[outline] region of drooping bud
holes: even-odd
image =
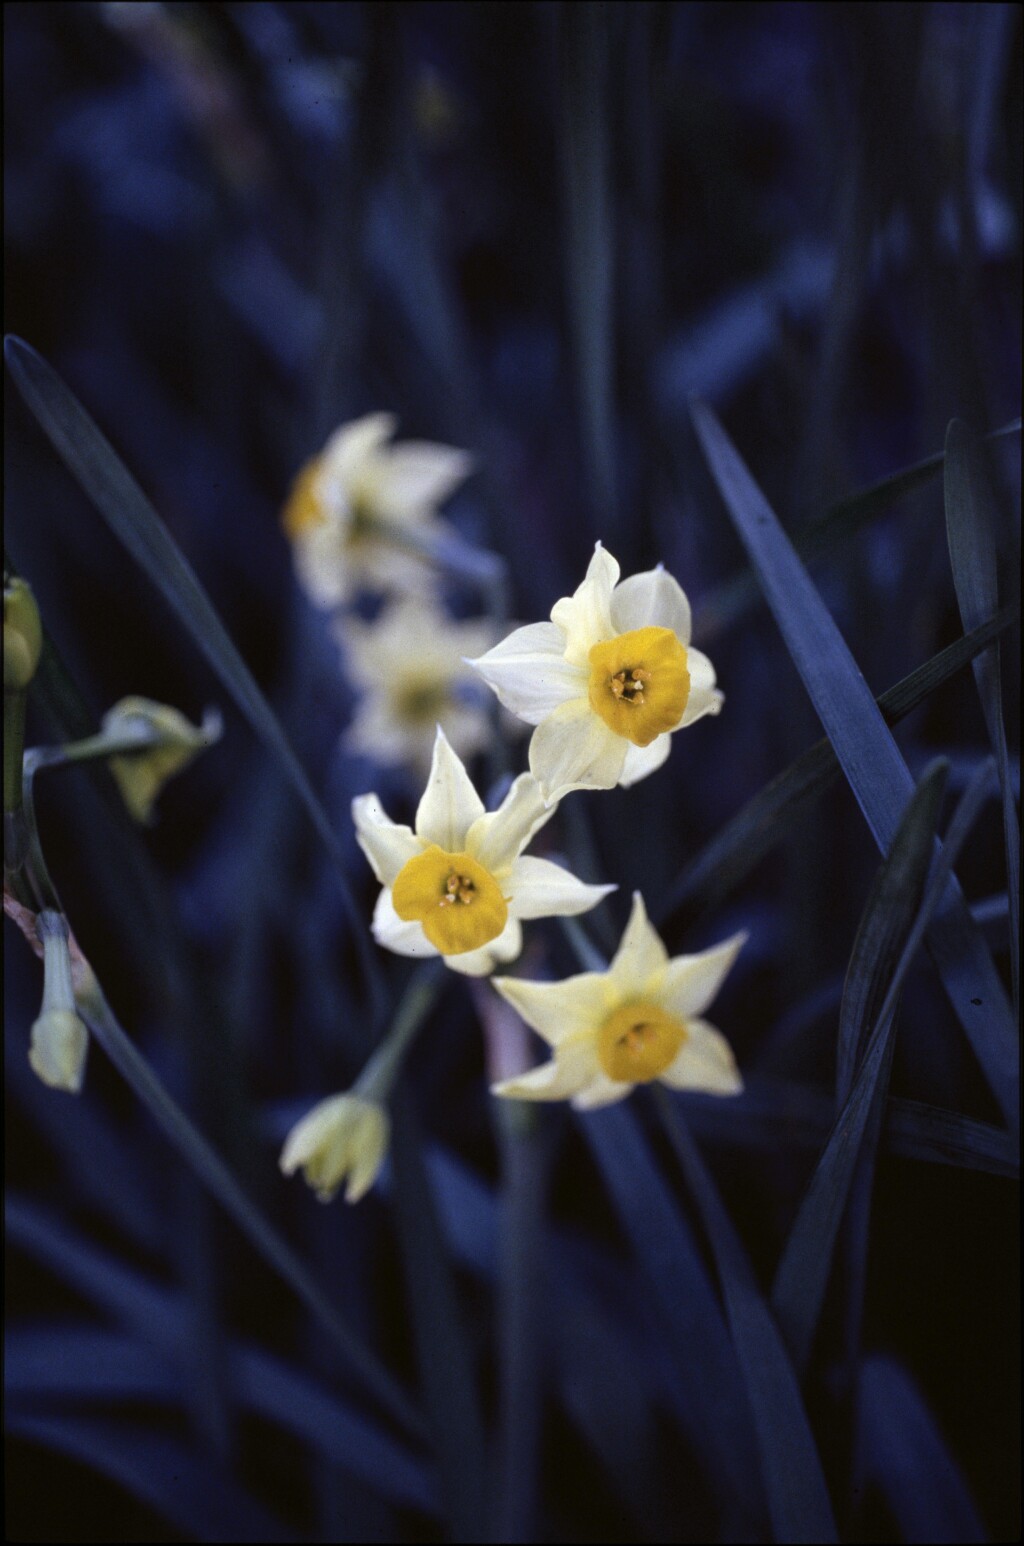
[[[42,649],[43,636],[39,613],[31,588],[23,579],[16,577],[4,580],[4,635],[3,642],[5,691],[25,691],[35,675]]]
[[[390,1139],[390,1120],[384,1107],[376,1101],[345,1093],[328,1098],[314,1107],[290,1132],[280,1158],[280,1167],[287,1176],[302,1168],[307,1182],[322,1202],[330,1201],[342,1183],[346,1181],[345,1198],[350,1204],[360,1200],[373,1185],[386,1155]]]
[[[103,732],[111,737],[129,737],[135,732],[147,733],[138,751],[110,757],[110,769],[118,784],[129,812],[138,823],[149,824],[155,802],[165,783],[189,764],[200,752],[218,739],[222,729],[221,717],[214,711],[207,711],[201,726],[194,726],[176,709],[142,697],[133,696],[122,699],[105,715],[102,724]]]
[[[29,1054],[30,1065],[39,1078],[51,1087],[77,1094],[81,1089],[88,1049],[88,1031],[76,1011],[67,923],[59,912],[45,910],[39,914],[36,924],[37,935],[43,946],[44,974],[43,1000],[40,1014],[32,1026]]]

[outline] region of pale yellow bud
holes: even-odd
[[[23,691],[29,686],[36,672],[42,648],[42,628],[37,606],[30,587],[19,577],[4,582],[4,691]]]
[[[115,756],[110,759],[110,769],[118,784],[129,812],[138,823],[149,824],[154,804],[165,783],[189,764],[201,751],[219,738],[222,726],[219,715],[208,711],[201,726],[195,727],[176,709],[142,697],[128,697],[119,701],[104,717],[102,727],[106,735],[122,737],[138,730],[147,731],[156,738],[153,745],[144,746],[137,752]]]
[[[88,1032],[76,1011],[67,923],[59,913],[47,910],[39,914],[36,925],[37,935],[43,946],[44,972],[44,987],[41,1013],[31,1028],[29,1058],[32,1069],[46,1085],[77,1094],[82,1085],[88,1048]]]
[[[280,1168],[288,1176],[300,1168],[321,1202],[329,1201],[345,1181],[345,1198],[350,1204],[360,1200],[373,1185],[387,1152],[390,1136],[390,1120],[384,1107],[375,1101],[349,1094],[340,1094],[320,1102],[290,1132],[280,1157]]]

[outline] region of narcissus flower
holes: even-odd
[[[438,727],[429,779],[416,813],[415,830],[389,820],[375,794],[362,795],[352,802],[358,842],[384,889],[375,908],[372,931],[379,944],[399,954],[418,957],[441,955],[453,970],[480,977],[519,954],[522,944],[521,920],[586,912],[616,887],[586,884],[558,865],[538,857],[523,857],[523,850],[552,814],[531,774],[519,775],[498,810],[488,814],[464,767]]]
[[[293,543],[299,580],[315,604],[328,608],[341,604],[361,588],[419,588],[423,579],[422,555],[433,539],[449,535],[449,528],[436,517],[436,509],[470,473],[473,459],[465,451],[423,441],[389,445],[397,424],[391,414],[377,412],[338,429],[321,452],[299,471],[283,513],[284,530]]]
[[[555,984],[511,978],[493,978],[494,987],[552,1047],[554,1058],[520,1077],[505,1080],[491,1087],[496,1095],[526,1100],[570,1100],[577,1109],[598,1108],[626,1097],[637,1084],[660,1080],[674,1089],[695,1089],[723,1095],[740,1093],[743,1084],[728,1043],[718,1030],[700,1017],[715,997],[747,936],[742,933],[703,953],[670,959],[658,934],[648,920],[640,892],[636,892],[629,922],[608,970],[577,975]]]
[[[436,725],[440,724],[453,750],[465,759],[484,747],[492,737],[487,690],[465,663],[465,657],[487,649],[496,634],[492,623],[484,621],[455,622],[429,598],[409,596],[392,602],[372,625],[339,619],[338,636],[345,652],[348,674],[363,696],[344,740],[347,749],[367,754],[383,764],[411,764],[426,776],[431,763]]]
[[[390,1135],[390,1120],[384,1106],[375,1101],[346,1093],[328,1098],[316,1105],[289,1133],[280,1158],[280,1169],[289,1176],[301,1167],[307,1181],[321,1202],[329,1202],[342,1183],[346,1181],[345,1198],[350,1204],[359,1201],[373,1185],[387,1152]]]
[[[715,688],[715,672],[707,657],[690,646],[691,620],[689,603],[679,584],[661,568],[637,574],[620,583],[618,562],[598,543],[584,580],[573,596],[560,599],[551,610],[551,620],[522,627],[472,663],[508,709],[535,728],[530,747],[530,767],[548,801],[557,800],[575,788],[603,789],[631,785],[660,767],[670,752],[670,734],[720,710],[724,696]]]

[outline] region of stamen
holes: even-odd
[[[449,906],[459,902],[465,905],[470,904],[475,898],[475,887],[473,881],[468,877],[453,872],[446,878],[446,894],[439,899],[438,905],[442,907]]]

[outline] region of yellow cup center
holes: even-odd
[[[590,669],[589,704],[614,732],[640,746],[647,746],[660,735],[677,727],[689,698],[690,685],[686,650],[672,629],[650,626],[615,636],[592,647],[588,656]]]
[[[598,1057],[604,1071],[611,1080],[630,1084],[648,1082],[660,1076],[675,1059],[687,1036],[686,1025],[656,1005],[642,1001],[621,1005],[606,1018],[598,1032],[597,1045]]]
[[[444,955],[464,953],[481,947],[497,937],[505,927],[508,916],[507,901],[493,875],[466,852],[446,852],[436,845],[432,845],[405,864],[395,880],[392,897],[395,910],[401,919],[420,923],[428,940]]]

